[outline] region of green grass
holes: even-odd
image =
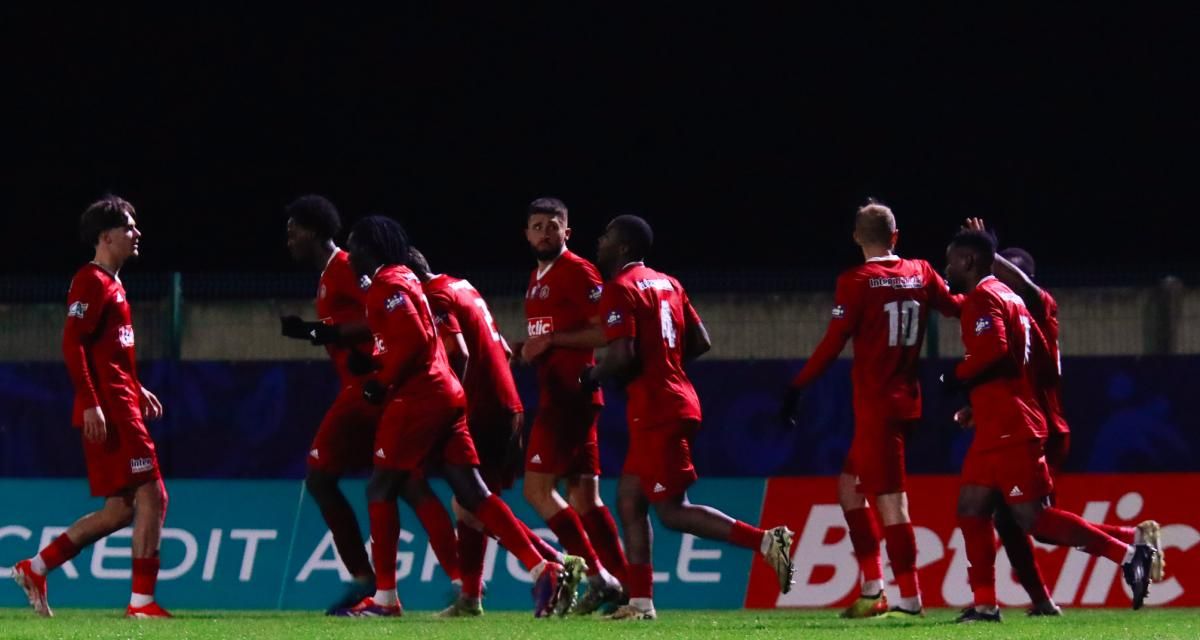
[[[545,638],[557,640],[599,640],[610,638],[700,638],[817,640],[836,638],[840,640],[962,638],[996,640],[1014,638],[1035,640],[1162,639],[1194,640],[1200,637],[1200,609],[1117,610],[1072,610],[1060,619],[1026,619],[1020,609],[1010,609],[1003,624],[954,625],[955,610],[934,610],[926,619],[912,622],[884,620],[842,621],[831,611],[662,611],[656,622],[611,622],[592,619],[535,620],[528,614],[504,612],[469,620],[436,620],[427,612],[409,612],[401,619],[350,620],[327,618],[315,613],[223,611],[179,611],[175,620],[151,621],[123,620],[120,611],[71,609],[56,611],[56,619],[38,619],[28,610],[0,609],[0,637],[6,640],[53,638],[191,639],[290,638],[354,639],[415,638],[422,640],[481,640],[491,638]]]

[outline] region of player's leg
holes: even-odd
[[[577,475],[568,479],[568,497],[572,510],[580,514],[589,545],[596,555],[595,561],[585,558],[588,564],[587,572],[587,589],[575,607],[573,612],[580,615],[588,615],[600,609],[611,610],[621,602],[623,593],[622,586],[628,579],[627,561],[620,543],[615,522],[599,496],[599,477],[595,475]],[[595,456],[598,460],[598,450]]]
[[[444,506],[429,484],[423,473],[413,473],[408,477],[402,492],[402,497],[415,513],[429,537],[434,554],[444,571],[453,583],[461,583],[460,563],[457,548],[457,541],[453,524]]]
[[[995,559],[996,551],[993,532],[992,516],[995,509],[996,497],[994,489],[984,484],[970,484],[966,479],[976,477],[968,474],[971,456],[975,452],[970,452],[964,464],[964,483],[960,489],[957,510],[958,522],[963,535],[968,563],[968,579],[973,595],[973,607],[965,610],[958,622],[1000,621],[999,609],[995,591]]]
[[[652,553],[653,533],[649,513],[649,502],[642,490],[642,480],[636,476],[628,474],[628,470],[618,481],[618,509],[624,534],[625,551],[628,562],[628,581],[625,586],[630,603],[619,608],[613,615],[613,619],[650,620],[657,618],[653,603],[653,576]]]
[[[1031,605],[1027,613],[1034,616],[1061,615],[1061,610],[1053,601],[1035,558],[1032,538],[1018,525],[1007,505],[1002,504],[997,507],[994,517],[995,528],[1019,582],[1030,597]]]
[[[366,551],[362,534],[355,512],[339,486],[339,476],[310,466],[305,479],[306,489],[316,503],[324,521],[332,536],[335,547],[345,567],[352,577],[352,582],[343,594],[327,610],[327,614],[353,606],[375,592],[375,575]]]
[[[561,564],[546,562],[528,538],[525,529],[502,500],[487,489],[476,467],[463,464],[449,464],[445,470],[446,478],[459,504],[477,518],[489,532],[496,536],[503,547],[515,555],[535,579],[535,614],[539,617],[550,614],[568,589],[573,590],[575,585],[568,584]]]
[[[364,599],[354,607],[337,611],[334,615],[374,617],[379,616],[398,616],[402,614],[402,608],[398,597],[396,575],[396,556],[401,528],[397,500],[411,471],[406,469],[389,468],[377,465],[367,483],[366,493],[370,523],[371,553],[375,576],[375,594]]]
[[[885,424],[881,437],[869,456],[862,458],[869,470],[862,470],[862,486],[869,494],[875,496],[874,505],[884,526],[884,538],[887,542],[888,555],[901,596],[900,602],[888,613],[892,616],[924,615],[916,564],[917,550],[915,535],[908,507],[908,497],[905,491],[905,468],[904,445],[906,436],[913,426],[913,422],[888,420]]]
[[[162,528],[165,518],[168,500],[166,489],[161,479],[139,485],[133,493],[134,517],[131,545],[132,563],[132,587],[130,604],[126,614],[132,617],[169,617],[168,613],[155,604],[154,596],[160,563],[159,553]]]
[[[459,504],[455,497],[452,501],[452,507],[457,523],[457,547],[460,566],[462,587],[458,599],[443,611],[439,613],[439,617],[470,617],[482,615],[483,575],[487,544],[483,524]]]

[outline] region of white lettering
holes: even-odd
[[[66,532],[67,527],[45,527],[42,532],[41,539],[38,546],[39,550],[44,548],[59,536]],[[69,579],[79,579],[79,573],[72,561],[67,561],[60,568]]]
[[[242,582],[249,582],[252,578],[254,565],[259,542],[264,541],[275,540],[278,534],[277,530],[269,529],[232,529],[229,536],[231,540],[245,540],[246,544],[238,579]]]
[[[705,572],[693,571],[690,564],[694,561],[719,561],[723,552],[719,549],[695,549],[696,537],[690,534],[683,534],[678,558],[676,571],[681,581],[696,583],[720,583],[722,574],[718,571]]]
[[[214,578],[222,537],[222,530],[214,528],[211,532],[205,561],[202,574],[202,580],[206,582],[211,582]]]
[[[788,595],[780,594],[777,606],[826,606],[839,600],[855,586],[858,580],[859,570],[848,535],[842,535],[837,543],[828,545],[825,541],[831,529],[845,531],[845,524],[841,509],[838,505],[814,505],[807,518],[803,529],[793,550],[793,560],[796,565],[795,579],[797,584]],[[818,566],[832,566],[834,570],[833,576],[819,585],[811,582]]]
[[[160,580],[172,580],[180,578],[193,568],[197,559],[199,552],[197,540],[191,533],[183,529],[175,528],[164,528],[161,534],[161,540],[177,540],[184,544],[184,558],[176,567],[170,568],[161,567],[158,576]]]
[[[0,528],[0,539],[8,537],[17,537],[28,541],[32,536],[32,530],[18,525],[9,525]],[[12,567],[8,566],[0,566],[0,574],[11,572]]]
[[[109,569],[104,566],[105,561],[110,558],[132,558],[132,551],[130,547],[124,547],[114,548],[110,547],[110,542],[120,539],[132,539],[132,529],[127,527],[98,540],[93,547],[93,553],[91,561],[91,573],[98,580],[129,580],[131,576],[131,568],[117,569]]]
[[[343,583],[352,581],[352,576],[343,563],[333,541],[332,532],[326,531],[325,534],[309,556],[294,580],[301,583],[307,582],[314,571],[337,571],[339,578]],[[325,557],[332,551],[332,556]]]

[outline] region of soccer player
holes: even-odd
[[[524,486],[525,498],[547,523],[567,552],[587,560],[588,589],[575,611],[583,615],[614,604],[621,598],[620,584],[626,584],[626,562],[613,517],[599,497],[599,453],[596,427],[603,402],[601,392],[581,393],[577,374],[583,366],[594,363],[594,349],[603,346],[603,331],[599,328],[598,305],[603,285],[598,272],[588,261],[566,249],[571,233],[565,203],[555,198],[538,198],[527,207],[526,237],[537,259],[537,267],[531,275],[525,299],[528,339],[517,348],[521,361],[536,365],[540,391],[538,406],[527,447]],[[566,478],[569,499],[565,501],[556,489],[559,480]]]
[[[1047,435],[1044,443],[1047,463],[1053,478],[1057,477],[1068,456],[1070,432],[1061,404],[1061,363],[1059,339],[1058,304],[1049,292],[1035,283],[1035,261],[1030,253],[1021,248],[1009,248],[999,252],[993,265],[993,274],[1003,283],[1020,296],[1034,322],[1045,338],[1047,350],[1038,350],[1030,356],[1041,355],[1048,362],[1033,363],[1041,382],[1035,390],[1035,396],[1047,422]],[[1032,616],[1061,615],[1061,609],[1054,603],[1036,562],[1030,537],[1021,530],[1007,509],[998,508],[995,519],[997,531],[1019,581],[1031,598],[1031,606],[1026,613]],[[1162,581],[1165,563],[1161,542],[1161,528],[1155,520],[1144,520],[1136,528],[1096,523],[1096,527],[1127,544],[1146,542],[1159,552],[1152,560],[1151,581]],[[982,218],[968,218],[964,228],[985,232],[986,228]]]
[[[854,437],[838,481],[838,497],[844,513],[852,544],[863,574],[860,597],[841,614],[845,618],[920,616],[923,612],[916,563],[917,548],[905,488],[905,439],[921,417],[921,394],[918,376],[919,360],[931,308],[947,316],[958,316],[960,299],[951,295],[943,279],[927,261],[904,259],[895,254],[898,232],[892,210],[872,200],[857,210],[853,239],[862,251],[866,263],[848,270],[838,278],[832,318],[825,336],[787,392],[782,413],[786,419],[793,419],[802,392],[836,360],[848,340],[853,339],[854,355],[852,372],[855,426]],[[890,610],[883,586],[878,519],[882,520],[888,553],[902,600]]]
[[[142,234],[137,227],[134,206],[117,196],[108,196],[88,206],[80,218],[80,236],[85,245],[95,248],[94,259],[77,272],[69,288],[67,317],[62,343],[63,355],[75,392],[72,424],[81,430],[91,495],[104,498],[103,508],[82,517],[34,557],[15,564],[11,574],[39,616],[53,616],[47,597],[47,574],[98,540],[132,524],[132,596],[125,616],[133,618],[170,618],[170,614],[155,602],[154,593],[158,574],[161,533],[168,500],[158,464],[155,446],[143,421],[160,419],[164,409],[156,396],[140,384],[137,374],[134,333],[129,302],[118,272],[138,252]]]
[[[307,458],[306,488],[318,506],[329,529],[340,557],[354,579],[344,594],[327,609],[328,614],[354,605],[374,592],[375,579],[355,514],[338,484],[344,473],[371,468],[376,425],[383,409],[364,400],[362,390],[370,369],[371,333],[365,322],[365,302],[370,279],[355,274],[347,254],[333,241],[341,227],[339,212],[330,201],[319,195],[305,195],[287,206],[287,247],[296,261],[322,271],[315,301],[318,322],[305,322],[296,316],[281,317],[282,335],[325,347],[340,378],[341,390],[318,428]],[[446,510],[421,473],[410,476],[402,494],[426,530],[437,559],[452,581],[461,581],[454,529]]]
[[[1130,545],[1115,538],[1076,515],[1050,506],[1049,501],[1053,486],[1042,443],[1046,432],[1046,422],[1035,396],[1038,372],[1034,370],[1034,352],[1049,349],[1020,297],[992,275],[996,243],[988,233],[966,229],[955,236],[947,251],[947,276],[954,291],[965,293],[961,319],[965,358],[955,367],[954,380],[969,388],[975,436],[963,465],[958,514],[969,564],[968,574],[975,605],[963,611],[958,622],[1001,621],[995,593],[995,551],[991,522],[999,501],[1003,500],[1022,530],[1049,544],[1078,547],[1119,564],[1133,594],[1133,609],[1140,608],[1149,589],[1151,564],[1156,551],[1147,544]]]
[[[617,610],[613,619],[650,620],[657,618],[653,602],[650,505],[667,528],[759,551],[777,574],[782,592],[790,591],[794,569],[790,558],[793,533],[784,526],[766,530],[734,519],[710,507],[689,503],[686,490],[698,478],[690,458],[691,442],[701,423],[701,410],[697,395],[682,366],[712,348],[708,334],[679,281],[645,266],[643,261],[652,246],[653,235],[649,224],[638,216],[622,215],[612,220],[598,242],[597,259],[608,280],[600,303],[607,349],[599,366],[586,365],[579,377],[585,392],[608,380],[625,383],[628,396],[627,415],[630,443],[618,491],[619,508],[625,535],[625,548],[629,560],[628,603]]]
[[[468,428],[480,459],[480,474],[489,490],[498,495],[512,486],[517,464],[521,464],[524,411],[509,364],[511,350],[495,323],[487,303],[470,282],[444,274],[433,274],[425,255],[412,247],[408,266],[421,282],[450,364],[466,392]],[[454,500],[454,509],[458,522],[458,547],[463,580],[461,593],[457,600],[440,613],[439,617],[466,617],[482,615],[482,582],[486,545],[482,523]],[[528,539],[548,561],[575,565],[575,572],[582,571],[582,558],[563,555],[519,522]]]
[[[396,500],[411,476],[432,465],[441,468],[459,504],[477,518],[530,572],[534,580],[535,616],[550,614],[561,597],[576,586],[560,564],[544,560],[506,504],[488,490],[478,471],[479,461],[465,419],[466,401],[462,386],[452,372],[419,280],[406,265],[410,258],[408,237],[398,222],[382,216],[370,216],[356,223],[348,240],[351,261],[357,274],[373,278],[366,300],[366,320],[374,339],[374,355],[379,369],[361,387],[366,401],[385,407],[375,433],[373,470],[367,488],[372,554],[376,578],[376,593],[338,614],[352,616],[399,616],[402,612],[396,589],[396,554],[400,525]]]

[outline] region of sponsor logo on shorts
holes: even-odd
[[[122,347],[131,348],[135,345],[135,339],[133,327],[130,325],[125,325],[118,328],[118,339]]]
[[[84,318],[89,305],[80,301],[76,301],[69,305],[68,313],[68,317],[73,317],[81,319]]]
[[[535,454],[531,459],[530,462],[534,464],[541,464],[542,460],[539,454]]]
[[[552,317],[536,317],[528,319],[527,328],[528,337],[534,337],[552,334],[554,330]]]
[[[991,330],[993,326],[991,319],[987,317],[982,317],[977,320],[975,324],[975,335],[978,336]]]
[[[320,460],[319,459],[320,457],[318,449],[312,449],[309,454],[312,458]]]
[[[611,327],[618,325],[622,322],[623,316],[620,311],[612,310],[608,316],[606,321],[608,326]]]
[[[130,468],[132,473],[144,473],[153,470],[154,466],[153,458],[149,457],[145,457],[141,458],[134,458],[130,459]]]
[[[401,292],[397,292],[385,301],[385,308],[387,312],[391,312],[405,303],[405,295]]]
[[[653,493],[662,493],[666,492],[666,488],[660,483],[656,483],[653,488]]]
[[[1013,486],[1009,493],[1009,497],[1022,497],[1024,494],[1018,486]]]
[[[375,452],[375,456],[382,459],[385,459],[386,457],[384,450],[380,448]]]
[[[846,313],[844,305],[835,305],[832,310],[832,317],[835,319],[840,319],[844,318]]]
[[[603,288],[601,285],[596,285],[589,293],[588,298],[590,302],[595,303],[599,302],[602,296]]]

